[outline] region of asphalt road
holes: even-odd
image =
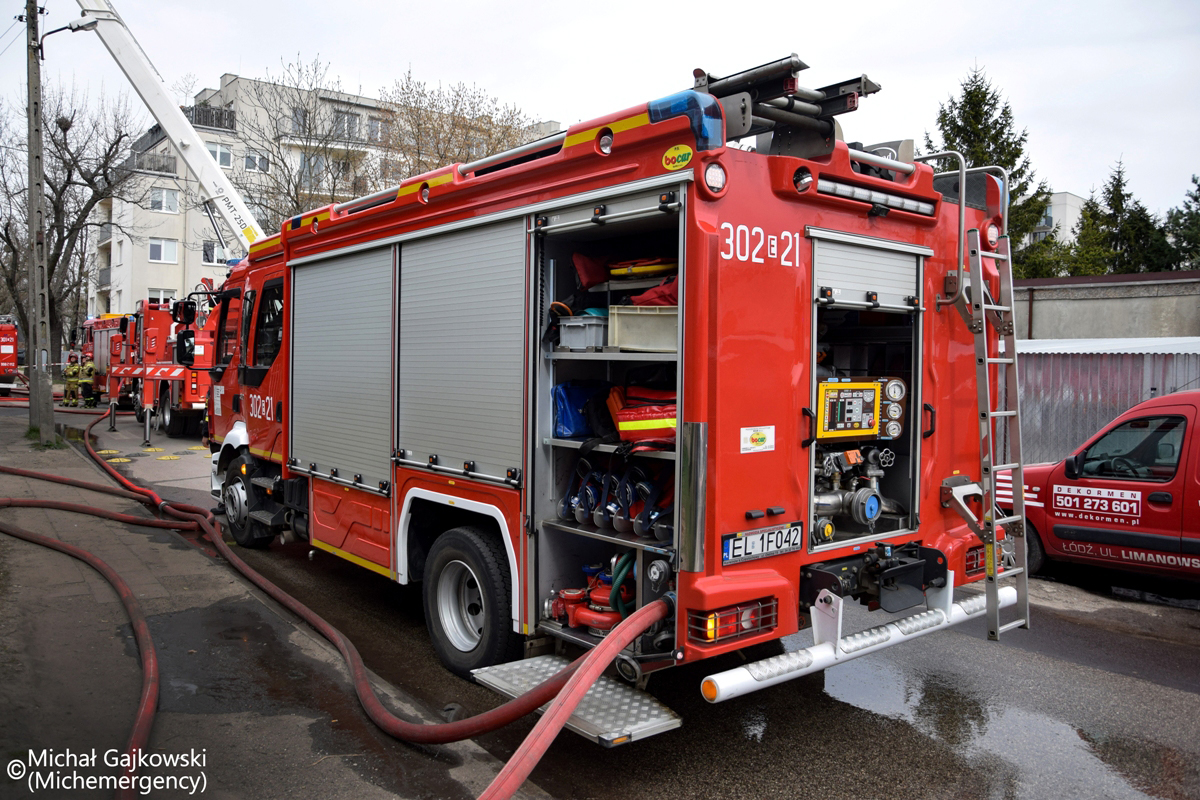
[[[1056,569],[1050,579],[1033,580],[1033,629],[1009,632],[999,644],[986,641],[982,620],[714,707],[700,698],[699,683],[706,674],[740,663],[736,657],[654,675],[648,690],[684,717],[681,728],[629,746],[607,750],[564,731],[531,777],[540,787],[561,798],[979,798],[1200,798],[1200,586],[1105,572]],[[425,630],[419,592],[299,543],[243,553],[247,561],[350,635],[372,670],[433,708],[471,715],[499,704],[493,692],[450,675],[438,664]],[[120,466],[155,485],[164,496],[211,505],[206,490],[207,474],[180,475],[182,458],[164,465],[137,458]],[[477,741],[495,756],[506,760],[533,726],[530,719]],[[879,624],[878,615],[855,609],[847,626]],[[171,440],[165,452],[183,452],[193,441]],[[807,632],[784,642],[791,649],[808,643]],[[198,469],[202,458],[186,459],[187,470]]]

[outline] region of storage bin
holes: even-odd
[[[559,345],[574,351],[603,348],[607,343],[608,319],[594,316],[573,316],[559,318]]]
[[[648,352],[677,352],[677,330],[678,306],[611,306],[610,311],[611,331],[610,344],[622,350]]]

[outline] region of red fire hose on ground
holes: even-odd
[[[602,644],[529,692],[496,708],[470,718],[439,724],[413,723],[395,716],[381,703],[370,684],[367,670],[357,649],[349,639],[312,610],[254,570],[228,547],[211,512],[193,505],[164,501],[158,494],[125,478],[95,452],[90,440],[91,429],[105,417],[100,415],[86,427],[84,443],[91,458],[125,489],[8,467],[0,466],[0,473],[70,485],[139,502],[177,520],[147,519],[72,503],[0,497],[0,507],[33,507],[88,514],[128,524],[202,532],[226,560],[263,591],[303,619],[337,648],[350,670],[355,691],[370,720],[392,737],[413,743],[442,744],[472,738],[503,727],[554,699],[550,708],[482,796],[490,798],[510,797],[523,783],[588,690],[616,656],[650,626],[672,613],[668,602],[660,599],[636,612],[611,631]],[[94,567],[113,585],[130,615],[143,664],[143,692],[128,749],[144,748],[152,726],[158,692],[157,661],[145,618],[127,585],[107,564],[86,551],[0,522],[0,531],[74,556]]]

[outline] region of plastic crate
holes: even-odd
[[[610,344],[622,350],[648,352],[677,352],[677,330],[678,306],[611,306],[610,311],[611,331]]]
[[[605,347],[607,343],[607,333],[609,322],[606,318],[594,316],[572,316],[559,319],[559,345],[574,351],[584,351],[590,349],[597,349]]]

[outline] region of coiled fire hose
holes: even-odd
[[[230,564],[268,595],[303,619],[338,649],[350,671],[356,695],[371,721],[394,738],[417,744],[441,744],[472,738],[508,725],[554,699],[552,705],[481,797],[508,798],[520,787],[591,686],[614,658],[651,625],[670,616],[670,603],[661,599],[640,609],[614,628],[600,645],[530,691],[485,713],[448,723],[426,724],[409,722],[392,714],[379,700],[371,686],[367,669],[353,643],[323,618],[249,566],[227,546],[212,512],[192,505],[165,501],[154,491],[129,481],[97,454],[90,441],[91,429],[108,415],[95,418],[85,429],[84,443],[91,458],[125,489],[0,465],[0,473],[74,486],[142,503],[176,520],[147,519],[72,503],[20,498],[0,498],[0,507],[32,507],[88,514],[132,525],[202,532]],[[143,689],[127,752],[146,747],[157,703],[159,678],[157,660],[144,614],[128,586],[110,566],[82,549],[0,522],[1,532],[72,555],[97,569],[116,590],[129,614],[141,656],[143,672]],[[134,797],[132,788],[117,797]]]

